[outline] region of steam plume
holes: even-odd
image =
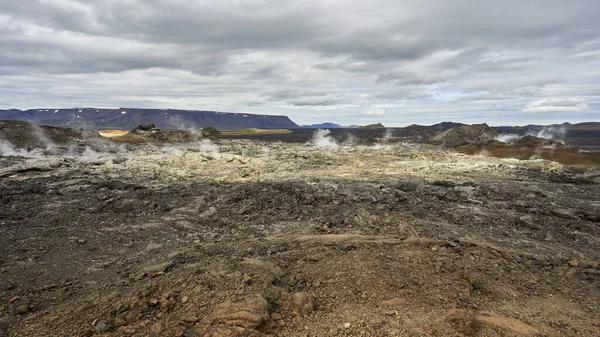
[[[318,129],[313,136],[312,140],[311,141],[315,146],[320,147],[326,147],[335,148],[339,147],[339,146],[333,137],[330,136],[331,131],[328,129]]]

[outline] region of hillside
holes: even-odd
[[[357,128],[360,126],[356,125],[342,125],[334,123],[328,122],[324,123],[306,125],[302,125],[301,127],[307,129],[318,129],[322,128],[331,129],[340,129],[338,128],[351,129]]]
[[[519,134],[532,133],[538,132],[544,128],[554,128],[558,130],[563,130],[564,132],[575,131],[600,131],[600,122],[585,122],[574,124],[568,123],[566,122],[561,124],[541,125],[537,125],[531,124],[523,126],[497,126],[493,128],[502,133],[515,133]]]
[[[323,128],[331,129],[336,128],[343,128],[343,126],[339,124],[329,122],[325,122],[325,123],[314,124],[306,125],[302,125],[302,128],[316,129]]]
[[[385,126],[383,124],[379,123],[375,124],[370,124],[357,127],[360,129],[376,129],[385,128]]]
[[[298,126],[286,116],[260,115],[251,114],[218,112],[163,109],[133,109],[129,108],[109,109],[81,108],[74,108],[70,109],[62,109],[0,110],[0,120],[19,120],[33,122],[44,125],[74,127],[89,127],[99,129],[130,129],[139,124],[145,124],[154,123],[156,127],[165,129],[184,128],[200,128],[211,126],[222,129],[258,128],[263,129],[277,129],[298,128]]]

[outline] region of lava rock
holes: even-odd
[[[23,304],[22,304],[18,306],[17,305],[16,312],[19,315],[24,315],[30,312],[31,309],[29,305]]]
[[[414,181],[406,180],[402,180],[394,183],[393,186],[394,187],[399,190],[406,192],[413,192],[417,190],[419,186],[419,183]]]
[[[7,325],[4,321],[0,320],[0,337],[7,337],[9,336],[8,331]]]
[[[106,321],[102,320],[98,322],[97,323],[94,328],[94,331],[99,334],[102,334],[107,332],[110,328],[109,324]]]
[[[147,124],[138,124],[132,131],[138,130],[145,131],[149,131],[156,128],[155,124],[151,123]]]
[[[228,302],[222,303],[216,306],[208,318],[210,324],[213,325],[223,324],[229,326],[252,330],[256,330],[270,319],[269,308],[269,304],[267,300],[259,295],[246,297],[240,301],[234,302]]]
[[[455,187],[456,185],[453,181],[445,180],[438,180],[431,182],[431,185],[445,187]]]
[[[166,261],[155,265],[144,267],[143,272],[150,275],[160,273],[165,273],[171,271],[175,266],[175,265],[174,261]]]
[[[291,305],[294,311],[301,316],[306,316],[310,314],[315,311],[315,299],[313,295],[307,292],[298,292],[291,295]]]
[[[451,325],[457,332],[465,336],[473,336],[477,334],[481,329],[481,323],[477,321],[476,316],[473,312],[469,310],[459,309],[452,309],[446,316],[445,321]]]
[[[0,290],[9,291],[7,290],[11,290],[15,287],[14,286],[10,281],[6,280],[1,280],[0,283]]]
[[[550,139],[545,139],[530,135],[527,135],[510,144],[516,147],[523,147],[532,148],[545,147],[564,148],[565,146],[564,142]]]
[[[210,127],[205,127],[202,131],[202,136],[203,138],[214,139],[218,139],[221,137],[221,133],[218,129],[208,126]]]
[[[462,126],[450,129],[439,134],[431,139],[431,142],[435,144],[439,144],[450,147],[457,147],[462,145],[475,144],[481,145],[493,142],[495,138],[499,135],[496,131],[484,123],[485,124],[478,124]]]

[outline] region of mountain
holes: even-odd
[[[326,122],[324,123],[307,125],[303,125],[302,128],[307,128],[311,129],[313,128],[317,129],[321,128],[326,129],[343,128],[344,127],[340,125],[335,123]]]
[[[326,123],[315,124],[305,125],[301,126],[301,128],[312,129],[337,129],[341,128],[346,129],[358,128],[360,126],[356,125],[342,125],[334,123],[328,122],[324,122]]]
[[[31,122],[43,125],[70,127],[85,127],[99,129],[130,129],[139,124],[145,124],[154,123],[158,128],[167,129],[194,128],[203,128],[209,126],[224,130],[229,130],[245,128],[274,129],[285,129],[296,128],[300,127],[286,116],[263,115],[206,111],[179,110],[165,109],[146,109],[130,108],[108,109],[84,108],[72,108],[70,109],[62,109],[0,110],[0,120],[18,120]]]
[[[573,124],[566,122],[561,124],[541,125],[530,124],[523,126],[498,126],[493,128],[497,130],[502,133],[527,133],[538,132],[543,129],[554,128],[560,130],[564,130],[565,132],[572,131],[600,131],[600,122],[585,122]]]
[[[440,144],[451,147],[455,147],[470,144],[486,144],[492,142],[500,134],[485,123],[481,124],[465,125],[449,129],[440,133],[431,139],[431,142],[435,144]]]
[[[385,126],[383,124],[379,123],[375,124],[370,124],[357,127],[360,129],[376,129],[385,128]]]

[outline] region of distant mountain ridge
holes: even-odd
[[[300,126],[303,128],[314,129],[324,128],[328,129],[347,128],[358,128],[358,125],[354,125],[344,126],[339,124],[328,122],[324,122],[326,123],[312,124],[308,125],[304,125]]]
[[[145,124],[154,123],[156,127],[165,129],[202,128],[210,126],[220,129],[227,130],[246,128],[273,129],[288,129],[300,127],[286,116],[276,115],[259,115],[255,114],[189,110],[128,108],[108,109],[84,108],[71,108],[67,109],[60,109],[0,110],[0,120],[19,120],[44,125],[66,127],[83,127],[99,129],[130,129],[139,124]]]
[[[372,124],[364,125],[357,127],[360,129],[378,129],[385,128],[385,126],[384,125],[380,123],[375,123],[377,124]]]
[[[584,122],[572,124],[572,123],[565,122],[565,123],[560,124],[540,125],[532,124],[521,126],[497,126],[493,128],[501,132],[514,132],[518,133],[535,132],[540,130],[543,128],[549,128],[564,129],[565,131],[586,130],[600,130],[600,122]]]

